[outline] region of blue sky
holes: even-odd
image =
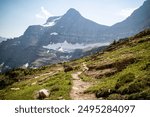
[[[21,35],[22,35],[29,25],[44,24],[47,18],[51,16],[57,16],[62,15],[70,8],[74,8],[80,12],[82,16],[83,16],[100,24],[107,25],[111,26],[112,25],[123,20],[129,16],[133,11],[141,6],[145,0],[0,0],[0,36],[9,38],[12,37],[17,37]]]

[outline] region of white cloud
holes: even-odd
[[[41,19],[46,19],[51,16],[54,16],[46,10],[43,6],[41,6],[41,11],[37,14],[36,15],[35,14],[36,18]]]
[[[132,14],[134,10],[138,9],[136,8],[125,8],[127,9],[122,9],[119,13],[118,15],[124,18],[126,18]]]

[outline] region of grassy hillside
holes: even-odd
[[[69,62],[49,66],[45,66],[41,68],[37,69],[17,69],[0,75],[0,99],[35,99],[35,95],[36,91],[44,88],[50,90],[50,96],[46,99],[70,99],[70,93],[72,85],[72,78],[71,74],[73,73],[83,71],[79,76],[84,82],[89,82],[93,85],[84,91],[85,94],[94,93],[97,99],[150,99],[150,30],[146,30],[132,37],[115,41],[106,49],[102,52],[93,55]],[[86,66],[87,70],[82,68]]]
[[[85,60],[87,65],[90,69],[88,71],[83,73],[82,75],[83,79],[85,77],[94,82],[95,82],[95,85],[89,88],[86,92],[90,92],[95,93],[97,98],[104,99],[150,99],[150,31],[147,30],[147,31],[139,33],[139,34],[133,37],[123,40],[118,41],[120,42],[115,42],[108,47],[107,50],[102,53],[99,53],[90,57]]]
[[[63,68],[61,64],[56,64],[58,65],[46,66],[45,66],[39,69],[19,69],[13,70],[5,74],[1,75],[1,82],[0,99],[8,99],[19,100],[21,99],[26,100],[31,99],[35,99],[36,93],[39,90],[44,88],[50,91],[50,97],[46,99],[70,99],[69,93],[71,88],[71,77],[70,73],[67,73],[63,72]],[[7,85],[2,87],[2,83]],[[14,80],[11,80],[12,79]]]

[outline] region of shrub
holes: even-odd
[[[13,84],[16,80],[8,78],[4,78],[6,79],[0,80],[0,89],[2,89],[9,85]]]
[[[127,91],[128,94],[139,92],[142,87],[144,87],[142,82],[135,82],[131,84],[130,84]]]
[[[64,72],[68,72],[73,70],[73,68],[69,65],[64,65]]]
[[[52,86],[50,91],[52,92],[59,91],[59,86],[57,85],[53,85],[55,86]]]
[[[141,70],[150,70],[150,62],[145,64],[141,67]]]
[[[136,93],[142,91],[142,89],[146,87],[147,83],[144,79],[142,80],[136,80],[136,81],[132,83],[127,87],[122,90],[121,94],[129,94]]]
[[[118,42],[116,40],[113,40],[112,45],[114,45]]]
[[[20,74],[21,76],[21,72],[17,71],[12,71],[14,72],[10,72],[9,75],[10,78],[14,78],[19,76]]]
[[[0,89],[3,89],[6,85],[4,80],[0,80]]]
[[[150,76],[149,78],[148,76],[144,78],[145,81],[147,86],[150,86]]]
[[[128,99],[131,100],[140,100],[138,99],[145,100],[150,100],[150,89],[148,89],[139,93],[135,93],[128,96]]]
[[[150,34],[150,29],[144,29],[146,30],[142,31],[134,36],[134,38],[142,38],[142,37]]]
[[[115,91],[112,89],[106,88],[102,88],[96,92],[96,97],[98,98],[103,97],[107,97]]]
[[[125,96],[123,96],[120,94],[112,94],[110,95],[109,95],[107,99],[110,100],[120,100],[125,99]]]
[[[117,81],[115,88],[117,89],[124,85],[125,84],[131,82],[135,79],[135,75],[132,73],[128,73],[120,77]]]
[[[150,89],[147,90],[140,93],[140,97],[138,97],[146,100],[150,100]]]

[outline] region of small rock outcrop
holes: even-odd
[[[41,100],[49,97],[50,93],[49,90],[45,89],[42,89],[38,91],[37,90],[35,98],[37,99],[41,99]]]

